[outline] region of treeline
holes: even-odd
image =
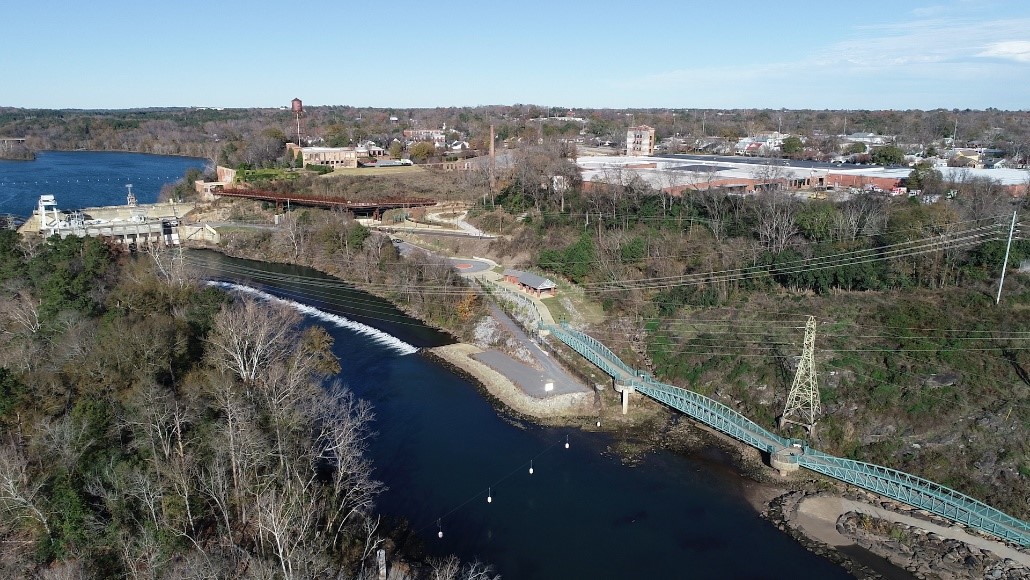
[[[330,337],[321,327],[304,327],[294,309],[226,295],[193,279],[181,260],[161,252],[131,257],[95,238],[33,241],[6,230],[0,233],[0,575],[5,577],[188,578],[371,578],[376,574],[375,551],[387,542],[372,508],[382,485],[371,477],[371,466],[363,454],[372,410],[336,384],[322,386],[339,368]],[[447,579],[465,573],[490,577],[482,566],[464,566],[450,558],[428,565],[395,565],[398,577],[413,578],[449,570]]]
[[[1004,189],[992,180],[961,175],[955,180],[943,180],[938,173],[930,188],[954,191],[954,199],[925,204],[918,197],[899,199],[861,193],[841,202],[802,198],[774,187],[750,196],[729,195],[715,189],[687,189],[675,196],[633,176],[617,173],[583,187],[554,187],[531,171],[519,170],[511,174],[498,195],[482,201],[472,219],[487,229],[499,229],[511,235],[496,246],[500,254],[515,255],[530,249],[535,253],[535,265],[589,288],[602,289],[607,300],[630,303],[641,298],[639,290],[654,286],[647,279],[681,277],[669,299],[685,306],[704,294],[704,305],[713,305],[712,297],[725,301],[733,292],[752,292],[775,284],[794,291],[810,291],[823,294],[835,291],[884,290],[917,286],[938,288],[985,279],[1000,266],[999,240],[1007,234],[1008,219],[1018,207]],[[1015,243],[1011,260],[1016,264],[1028,254],[1024,242]]]
[[[608,140],[621,145],[630,125],[646,124],[656,128],[657,138],[676,137],[687,143],[710,136],[732,141],[764,131],[779,130],[804,137],[810,146],[830,153],[841,145],[836,136],[843,133],[866,132],[896,137],[898,143],[926,148],[948,137],[958,146],[997,148],[1007,157],[1030,149],[1030,115],[1023,111],[977,110],[840,111],[737,109],[569,109],[565,107],[524,105],[415,109],[332,106],[308,107],[302,115],[302,139],[329,146],[354,146],[369,139],[397,154],[401,149],[391,148],[394,140],[404,142],[404,129],[446,129],[446,141],[464,139],[471,150],[487,152],[491,125],[498,140],[515,145],[543,141],[583,139],[586,145]],[[27,138],[31,150],[60,149],[119,150],[206,157],[223,166],[259,168],[282,164],[283,144],[297,140],[294,114],[287,109],[202,109],[182,108],[84,111],[0,108],[0,135]],[[562,119],[539,120],[548,117],[564,117],[570,114],[581,121]]]

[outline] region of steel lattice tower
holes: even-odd
[[[779,422],[781,427],[788,422],[803,426],[811,433],[814,428],[817,416],[821,410],[820,398],[814,365],[814,348],[816,328],[815,317],[809,316],[806,324],[803,350],[793,383],[789,392],[783,414]]]

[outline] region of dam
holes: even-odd
[[[18,230],[23,234],[35,234],[47,237],[56,235],[65,238],[70,236],[87,237],[103,237],[131,249],[152,246],[179,246],[184,239],[195,238],[210,240],[212,235],[217,236],[210,228],[183,225],[183,218],[196,207],[191,203],[170,203],[137,204],[130,185],[126,205],[64,210],[59,209],[54,194],[41,195],[33,213]]]

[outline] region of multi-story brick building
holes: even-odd
[[[649,126],[643,125],[630,127],[627,132],[626,147],[626,156],[649,156],[653,154],[655,146],[655,129]]]

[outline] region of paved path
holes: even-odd
[[[452,223],[464,231],[469,235],[477,237],[486,237],[493,238],[494,236],[485,233],[465,221],[468,211],[461,211],[456,217],[450,218],[441,217],[446,213],[455,213],[449,212],[431,213],[427,215],[427,219],[447,223]]]
[[[527,348],[540,368],[534,368],[524,363],[514,360],[500,352],[489,351],[473,356],[480,361],[509,378],[531,396],[539,398],[561,394],[579,392],[590,392],[590,389],[571,376],[509,317],[495,304],[490,304],[491,315],[508,331]],[[553,390],[545,391],[545,383],[553,383]]]
[[[489,261],[473,258],[461,258],[443,257],[428,250],[407,242],[395,238],[393,242],[399,253],[405,257],[409,257],[415,252],[423,252],[432,258],[442,260],[447,262],[461,274],[475,274],[491,270],[493,266]]]
[[[836,528],[836,523],[840,516],[851,511],[923,529],[942,537],[961,541],[983,550],[988,550],[1003,558],[1009,558],[1025,566],[1030,567],[1030,555],[1014,549],[1003,543],[969,534],[959,527],[945,527],[920,518],[888,510],[863,502],[832,496],[816,496],[803,499],[798,508],[798,524],[810,535],[820,541],[833,546],[845,546],[854,544],[853,540],[839,533]]]

